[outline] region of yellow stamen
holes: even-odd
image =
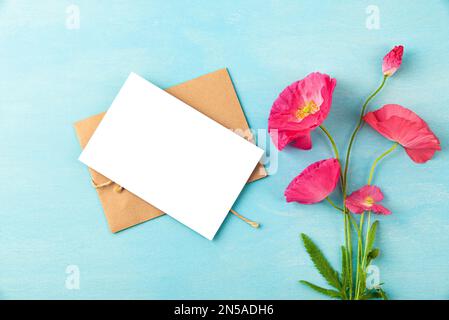
[[[371,196],[367,196],[364,201],[364,204],[369,207],[371,207],[374,203],[375,202],[373,198]]]
[[[295,115],[298,120],[302,120],[308,116],[315,113],[319,111],[320,109],[313,100],[309,100],[304,106],[298,108],[298,109],[295,114]]]

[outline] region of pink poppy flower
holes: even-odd
[[[340,165],[338,160],[334,158],[319,161],[312,164],[302,171],[289,185],[285,191],[286,202],[291,202],[295,201],[304,204],[311,204],[319,202],[326,198],[329,194],[333,192],[339,180],[340,169]]]
[[[437,150],[441,150],[440,141],[430,129],[424,120],[423,120],[412,111],[397,104],[387,104],[378,110],[368,113],[364,116],[364,120],[373,128],[385,137],[402,145],[409,156],[415,163],[423,163],[431,159]]]
[[[365,211],[371,211],[378,214],[387,215],[391,214],[391,211],[377,203],[382,201],[384,196],[381,191],[377,186],[371,185],[367,185],[350,194],[346,199],[345,204],[348,209],[353,213],[360,214]]]
[[[401,45],[397,46],[395,46],[383,59],[382,70],[384,75],[388,76],[392,76],[399,68],[402,62],[402,59],[404,47]]]
[[[287,144],[292,143],[295,147],[306,150],[311,149],[312,145],[310,132],[320,125],[327,117],[331,107],[332,101],[332,95],[337,81],[328,75],[316,72],[310,74],[303,79],[295,82],[284,89],[274,103],[271,110],[268,122],[268,130],[276,147],[281,151]]]

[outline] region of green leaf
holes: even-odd
[[[365,282],[366,284],[366,269],[370,264],[372,260],[376,258],[379,254],[379,249],[372,249],[375,241],[377,228],[379,223],[378,221],[375,221],[368,230],[366,246],[364,254],[366,256],[363,260],[363,265],[361,265],[359,271],[358,269],[359,275],[359,284],[360,292],[365,292],[366,287]]]
[[[368,290],[370,291],[365,291],[365,292],[360,298],[360,300],[367,300],[376,299],[380,299],[382,298],[380,293],[376,290]]]
[[[369,252],[367,256],[367,260],[366,265],[368,266],[371,262],[373,260],[379,256],[380,252],[381,251],[377,248],[372,249],[370,252]]]
[[[342,290],[341,290],[344,297],[346,297],[348,293],[349,289],[349,285],[348,281],[350,277],[350,272],[348,262],[347,252],[345,247],[341,245],[342,261]]]
[[[367,244],[366,251],[367,252],[369,253],[372,250],[376,236],[376,233],[378,225],[378,221],[375,221],[371,226],[368,232]]]
[[[363,269],[360,269],[360,289],[362,293],[366,288],[366,279],[367,275],[366,274],[366,270],[373,260],[379,256],[380,252],[381,251],[377,248],[374,248],[368,253],[366,257],[366,261]]]
[[[334,270],[329,262],[321,251],[315,243],[311,239],[311,238],[304,234],[301,234],[302,239],[307,252],[309,255],[316,268],[326,281],[331,286],[341,291],[342,287],[339,277],[339,273]]]
[[[385,292],[381,287],[378,287],[373,289],[365,291],[363,295],[359,298],[362,300],[379,299],[388,300],[387,294]]]
[[[385,291],[381,288],[379,288],[378,291],[381,296],[383,300],[389,300],[389,299]]]
[[[320,287],[309,282],[308,281],[300,280],[299,282],[320,293],[329,297],[334,298],[341,299],[341,293],[337,291]]]

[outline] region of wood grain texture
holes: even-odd
[[[289,181],[311,162],[332,156],[330,146],[318,131],[312,134],[314,149],[308,152],[288,148],[272,159],[274,175],[248,185],[234,209],[263,224],[258,230],[230,215],[212,243],[165,216],[115,235],[110,233],[95,191],[88,184],[89,174],[77,159],[80,149],[71,123],[102,111],[110,104],[130,71],[135,71],[161,87],[165,88],[227,66],[251,128],[266,128],[270,105],[285,86],[313,71],[327,72],[337,79],[333,108],[326,125],[342,150],[354,126],[363,99],[381,82],[381,58],[394,44],[405,45],[404,64],[371,104],[371,110],[386,103],[398,103],[413,109],[425,119],[441,140],[443,151],[425,165],[415,165],[400,148],[379,165],[374,181],[385,193],[385,205],[393,211],[393,216],[381,217],[377,244],[382,250],[377,263],[382,281],[391,298],[449,299],[449,180],[448,175],[449,93],[449,3],[445,1],[376,1],[380,14],[380,30],[366,29],[367,7],[372,1],[268,1],[262,6],[259,1],[251,0],[237,4],[231,1],[100,1],[78,0],[80,29],[66,29],[67,8],[73,1],[12,1],[0,1],[0,131],[2,152],[0,156],[0,298],[59,298],[64,299],[97,298],[245,298],[249,299],[268,298],[308,299],[322,297],[297,284],[301,278],[323,285],[300,243],[299,233],[307,233],[318,243],[334,265],[340,265],[339,246],[343,241],[343,218],[325,203],[309,206],[285,203],[283,192]],[[352,160],[350,188],[364,185],[373,159],[390,146],[388,142],[365,126],[357,138]],[[80,290],[66,290],[66,267],[78,265],[80,273]]]

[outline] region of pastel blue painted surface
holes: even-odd
[[[327,142],[317,131],[314,135],[314,151],[306,152],[288,148],[279,155],[279,168],[274,176],[248,185],[235,206],[237,210],[262,223],[263,229],[253,230],[232,215],[228,217],[214,241],[210,242],[166,216],[114,235],[109,232],[97,195],[90,185],[88,171],[77,159],[80,149],[72,126],[73,122],[105,110],[110,104],[129,72],[135,71],[164,88],[223,67],[228,67],[250,124],[254,128],[266,128],[270,105],[283,87],[315,70],[329,73],[338,80],[332,111],[326,123],[342,150],[354,126],[361,103],[381,80],[380,65],[382,56],[395,44],[403,44],[406,50],[403,66],[372,104],[371,109],[386,103],[399,103],[418,111],[441,139],[443,150],[427,165],[414,165],[400,149],[380,165],[374,181],[386,192],[385,203],[395,214],[381,219],[378,242],[383,254],[377,261],[385,287],[392,298],[449,299],[449,181],[448,177],[449,101],[449,3],[445,1],[265,1],[209,1],[0,1],[0,141],[0,299],[59,298],[63,299],[100,298],[176,299],[193,298],[306,299],[322,297],[299,285],[296,280],[307,279],[323,285],[297,237],[302,231],[315,239],[335,265],[339,265],[338,247],[343,241],[342,217],[325,203],[311,206],[284,203],[283,192],[288,182],[310,162],[332,156]],[[351,188],[359,187],[366,181],[371,161],[391,144],[366,126],[357,139],[351,172]],[[376,4],[380,10],[380,30],[371,30],[365,27],[367,5]],[[80,290],[68,290],[65,286],[67,265],[77,265],[80,270]],[[72,3],[80,8],[80,30],[66,29],[67,8]]]

